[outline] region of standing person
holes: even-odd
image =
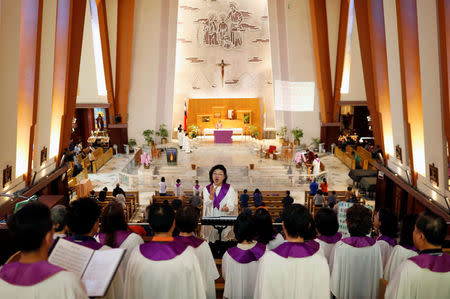
[[[121,184],[117,183],[115,189],[114,187],[112,195],[115,197],[118,195],[116,194],[123,194],[125,197],[125,193],[123,189],[119,187],[121,186],[119,185]]]
[[[448,298],[450,293],[450,255],[446,254],[442,252],[442,245],[444,244],[447,232],[447,224],[443,218],[429,212],[420,215],[416,223],[413,238],[415,246],[419,251],[419,255],[404,261],[396,271],[390,281],[386,290],[386,298]]]
[[[324,196],[328,196],[328,184],[326,178],[323,178],[323,180],[321,184],[320,183],[320,188],[322,192],[322,193]]]
[[[184,137],[184,131],[181,124],[180,124],[177,130],[177,136],[179,148],[182,149]]]
[[[262,205],[263,198],[261,193],[259,189],[257,189],[259,188],[255,189],[253,196],[254,203],[255,207],[263,206]]]
[[[320,172],[320,167],[321,163],[319,158],[317,154],[316,154],[312,164],[313,164],[313,170],[312,174],[315,175],[319,174]]]
[[[88,158],[90,162],[91,172],[93,172],[93,163],[96,159],[94,154],[93,153],[91,149],[89,152]]]
[[[239,199],[240,199],[241,208],[244,209],[244,208],[248,208],[249,195],[246,193],[248,192],[247,189],[244,189],[243,192],[243,194],[241,194]]]
[[[312,183],[311,183],[309,187],[310,189],[310,193],[308,194],[313,195],[315,195],[316,194],[319,187],[318,182],[317,184],[317,180],[318,179],[314,178]]]
[[[190,153],[191,152],[190,143],[190,139],[188,135],[188,133],[186,133],[183,139],[183,149],[186,153]]]
[[[290,191],[288,189],[286,192],[286,196],[282,199],[283,206],[285,210],[288,206],[289,206],[293,204],[294,200],[290,195]]]
[[[43,204],[38,202],[33,202],[28,204],[11,216],[8,222],[8,228],[11,233],[20,252],[19,261],[7,263],[0,268],[0,282],[1,298],[21,299],[26,298],[43,299],[51,298],[88,299],[85,288],[76,274],[54,265],[47,262],[48,254],[53,242],[53,235],[52,222],[49,208]]]
[[[272,218],[270,214],[265,208],[260,208],[255,211],[254,216],[253,216],[256,228],[255,240],[259,242],[267,245],[267,250],[272,250],[282,244],[285,240],[280,233],[275,232],[273,225]]]
[[[337,217],[336,213],[332,210],[328,208],[321,208],[315,216],[315,223],[317,231],[320,235],[316,239],[324,253],[324,254],[328,261],[332,249],[337,242],[341,240],[342,234],[338,232],[339,226]]]
[[[179,236],[174,238],[175,240],[192,247],[196,256],[197,256],[202,274],[204,287],[206,292],[206,299],[215,299],[216,297],[215,282],[220,276],[218,272],[217,267],[210,248],[208,244],[205,240],[195,237],[194,231],[196,230],[198,223],[198,218],[199,214],[197,210],[189,206],[183,206],[176,214],[176,226],[179,231]]]
[[[383,268],[384,268],[390,256],[393,249],[397,244],[397,240],[398,222],[397,217],[392,211],[382,208],[375,214],[374,221],[374,227],[378,229],[380,233],[380,235],[377,240],[378,245],[379,244],[381,251],[383,263]]]
[[[167,184],[165,182],[165,177],[161,177],[161,181],[159,183],[159,195],[162,196],[166,196],[167,194]]]
[[[286,236],[286,242],[271,251],[266,252],[260,263],[255,290],[255,299],[276,298],[317,298],[330,299],[330,281],[329,268],[326,259],[320,250],[320,245],[314,241],[305,241],[312,236],[311,227],[314,227],[314,221],[304,206],[299,204],[292,204],[283,212],[283,230]]]
[[[193,195],[195,195],[199,196],[200,194],[201,186],[200,188],[199,181],[197,180],[195,180],[195,185],[193,187]]]
[[[183,187],[181,183],[181,181],[182,180],[178,179],[177,178],[174,191],[174,195],[177,197],[182,197],[184,193],[183,192]]]
[[[229,184],[227,184],[227,173],[226,168],[220,164],[212,167],[209,173],[210,184],[203,189],[203,216],[221,216],[236,215],[238,210],[238,201],[237,194],[233,187]],[[210,226],[202,226],[204,240],[205,239],[213,242],[218,239],[218,234],[216,230],[212,231]],[[232,239],[231,226],[222,231],[222,240],[228,240]]]
[[[250,211],[246,210],[239,215],[234,225],[234,233],[238,242],[237,246],[228,249],[223,256],[222,261],[222,275],[225,281],[224,298],[253,298],[255,289],[256,277],[260,260],[266,251],[266,246],[265,244],[254,241],[256,226]]]

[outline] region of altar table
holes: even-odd
[[[233,130],[225,130],[221,129],[223,130],[215,130],[214,133],[214,143],[232,143],[232,140]]]
[[[203,133],[205,135],[213,135],[215,131],[232,131],[232,134],[240,134],[242,137],[243,133],[243,128],[228,128],[218,129],[208,128],[204,128]]]

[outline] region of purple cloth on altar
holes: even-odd
[[[114,237],[115,239],[113,244],[113,248],[119,248],[121,245],[128,237],[128,236],[133,233],[129,231],[116,231]],[[98,235],[99,239],[99,240],[102,245],[107,245],[105,244],[106,240],[106,233],[101,233]]]
[[[186,237],[182,236],[177,236],[173,238],[175,241],[180,242],[187,245],[192,247],[195,248],[199,247],[203,242],[205,242],[204,240],[193,236]]]
[[[220,204],[226,195],[230,187],[230,184],[223,183],[220,190],[218,195],[214,194],[214,200],[213,204],[215,208],[220,209]],[[209,193],[212,184],[209,184],[206,188],[208,191]]]
[[[214,133],[214,143],[232,143],[232,139],[233,131],[231,130],[215,130]]]
[[[246,250],[237,247],[233,247],[227,250],[227,252],[235,261],[239,263],[246,264],[254,261],[258,261],[264,254],[266,250],[266,245],[262,243],[257,243],[255,246],[250,249]]]
[[[381,235],[377,240],[377,241],[380,240],[387,242],[390,246],[395,247],[393,246],[397,245],[397,242],[395,238],[393,238],[383,235]]]
[[[360,248],[372,246],[376,243],[376,240],[372,238],[365,236],[361,237],[348,237],[341,240],[343,242],[353,247]]]
[[[65,237],[64,239],[89,248],[96,250],[100,249],[103,245],[96,241],[95,239],[91,237],[87,237],[83,240],[71,237]]]
[[[174,241],[168,242],[164,242],[152,241],[145,244],[140,245],[140,251],[142,255],[148,259],[155,261],[159,261],[170,260],[183,253],[189,245],[179,242]]]
[[[49,278],[60,271],[64,271],[65,270],[46,261],[38,261],[40,262],[30,263],[31,264],[17,262],[6,264],[0,269],[0,279],[1,279],[10,284],[21,286],[31,286],[41,282]]]
[[[296,258],[302,258],[311,256],[315,254],[320,248],[320,244],[313,240],[306,242],[284,242],[272,251],[285,258],[291,257]]]
[[[319,236],[316,238],[324,242],[329,244],[333,244],[336,243],[342,239],[342,234],[339,232],[338,231],[335,235],[329,236]]]
[[[439,255],[422,254],[417,256],[409,258],[409,260],[413,262],[422,268],[426,268],[434,272],[435,272],[443,273],[450,272],[450,255],[445,254]]]

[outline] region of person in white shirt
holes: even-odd
[[[256,279],[259,263],[266,251],[266,245],[252,240],[254,239],[256,230],[255,223],[250,210],[244,210],[238,217],[234,225],[234,233],[238,242],[237,246],[228,249],[223,256],[222,261],[222,275],[225,281],[224,298],[254,298],[255,287]]]
[[[207,299],[216,299],[215,281],[220,276],[218,272],[217,267],[208,243],[203,239],[195,237],[194,231],[197,228],[199,215],[196,209],[191,206],[184,206],[177,211],[175,220],[176,226],[180,232],[178,237],[173,238],[177,241],[192,247],[198,259],[201,271],[202,271],[203,282],[205,289]]]
[[[383,265],[383,270],[390,256],[393,249],[397,244],[398,220],[396,215],[392,211],[382,208],[375,214],[374,221],[374,227],[379,230],[380,234],[377,240],[381,250]]]
[[[320,244],[320,248],[323,250],[324,254],[328,261],[332,249],[336,243],[342,239],[342,233],[338,232],[339,226],[337,216],[335,212],[331,209],[327,208],[322,208],[315,214],[315,220],[316,228],[319,234],[319,235],[315,240]]]
[[[304,206],[299,204],[293,204],[286,208],[283,214],[282,228],[286,236],[286,241],[272,251],[266,252],[260,262],[255,289],[255,299],[290,298],[317,298],[330,299],[330,279],[328,263],[322,252],[318,243],[314,241],[305,241],[315,236],[314,222],[312,217]]]
[[[172,234],[175,227],[175,214],[171,205],[152,204],[150,208],[148,221],[155,235],[151,242],[143,244],[134,249],[128,262],[126,274],[124,298],[142,299],[145,298],[165,298],[178,299],[191,298],[202,299],[206,298],[205,289],[203,282],[203,278],[199,263],[193,248],[181,242],[174,240]]]
[[[26,298],[45,299],[50,298],[87,299],[88,297],[84,286],[76,274],[65,270],[48,262],[48,253],[53,242],[53,225],[48,207],[38,202],[33,202],[28,204],[11,216],[8,222],[8,228],[12,235],[20,251],[17,261],[12,261],[2,266],[0,270],[0,298],[21,299]]]
[[[203,188],[203,216],[214,216],[216,217],[221,216],[238,215],[238,199],[237,194],[233,187],[229,184],[227,184],[227,173],[226,169],[222,164],[213,166],[209,172],[209,178],[211,183]],[[218,240],[218,234],[216,230],[211,228],[211,226],[202,226],[202,234],[203,238],[211,242]],[[222,231],[222,240],[226,241],[233,239],[232,229],[230,226]]]
[[[416,214],[409,214],[403,217],[401,224],[401,228],[399,245],[395,246],[388,260],[384,269],[384,279],[388,281],[390,280],[396,270],[403,262],[409,258],[417,255],[417,250],[414,246],[413,237],[413,233],[418,215]]]
[[[181,124],[180,124],[177,130],[177,136],[179,148],[182,149],[184,137],[184,131]]]
[[[187,153],[190,153],[191,152],[190,143],[190,139],[188,135],[188,133],[186,133],[183,139],[183,147],[182,145],[183,150]]]
[[[181,185],[181,181],[182,180],[178,179],[177,178],[174,190],[174,195],[178,197],[182,197],[184,195],[183,188],[182,183]]]
[[[390,280],[385,293],[385,298],[406,298],[410,299],[421,298],[449,298],[450,294],[450,255],[443,253],[442,249],[447,233],[447,224],[443,218],[430,212],[425,212],[420,215],[416,223],[413,238],[415,246],[419,251],[419,255],[410,258],[403,262]]]
[[[159,183],[159,195],[162,196],[166,196],[167,194],[167,184],[165,182],[165,177],[161,177],[161,181]]]
[[[193,195],[199,196],[200,195],[201,187],[199,184],[199,181],[197,180],[195,180],[195,185],[193,187]]]
[[[254,214],[255,228],[256,226],[255,240],[266,245],[268,250],[272,250],[280,245],[285,241],[283,237],[280,233],[276,233],[273,226],[272,218],[270,214],[266,209],[262,208],[258,208]]]
[[[336,243],[331,251],[329,261],[331,272],[331,293],[338,298],[370,298],[374,299],[378,298],[379,282],[383,275],[383,268],[380,248],[376,240],[367,236],[370,232],[372,228],[372,212],[367,208],[359,204],[355,204],[346,210],[346,221],[350,237],[345,238]]]

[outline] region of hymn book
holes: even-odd
[[[59,238],[51,251],[48,261],[51,263],[74,273],[79,277],[85,286],[88,297],[104,297],[111,283],[125,253],[125,249],[114,249],[96,250]]]

